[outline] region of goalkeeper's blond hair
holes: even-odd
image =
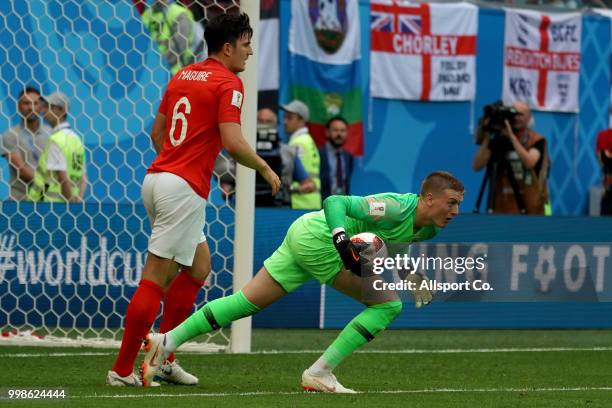
[[[430,193],[435,194],[442,193],[444,190],[449,189],[459,192],[464,192],[464,187],[463,183],[451,174],[444,171],[437,171],[428,175],[424,180],[421,186],[420,196]]]

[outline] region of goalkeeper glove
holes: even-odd
[[[416,309],[420,308],[422,305],[426,305],[430,303],[433,297],[426,284],[421,290],[422,283],[428,281],[427,277],[418,273],[409,273],[404,279],[408,282],[413,282],[414,289],[410,291],[414,299]]]
[[[346,234],[344,230],[341,230],[333,235],[333,239],[334,245],[340,256],[345,267],[360,277],[362,273],[362,258],[359,253],[359,249],[351,241]]]

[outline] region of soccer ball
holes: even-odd
[[[371,262],[374,258],[387,256],[387,249],[385,244],[381,238],[372,233],[367,232],[363,232],[350,237],[351,241],[359,250],[360,255],[367,261]]]
[[[367,246],[372,245],[376,251],[380,250],[384,246],[384,242],[376,235],[372,233],[366,232],[362,232],[351,237],[351,242],[358,246]]]

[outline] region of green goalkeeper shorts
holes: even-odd
[[[342,268],[342,262],[331,240],[317,238],[305,225],[309,218],[301,215],[290,227],[281,245],[269,258],[264,261],[264,266],[272,277],[286,292],[290,293],[311,279],[315,279],[324,284],[331,284],[334,278]]]

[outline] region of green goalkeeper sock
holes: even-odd
[[[178,326],[167,333],[170,337],[173,349],[175,349],[185,342],[201,334],[207,333],[225,326],[235,320],[252,315],[260,311],[261,309],[249,301],[241,291],[231,295],[217,299],[208,303],[194,313]]]
[[[314,366],[321,365],[321,359],[325,366],[332,370],[357,349],[374,338],[379,333],[383,330],[398,316],[402,309],[402,303],[399,301],[392,301],[386,303],[369,306],[358,315],[346,326],[335,340],[327,349],[319,361],[313,365],[314,372],[318,371]]]

